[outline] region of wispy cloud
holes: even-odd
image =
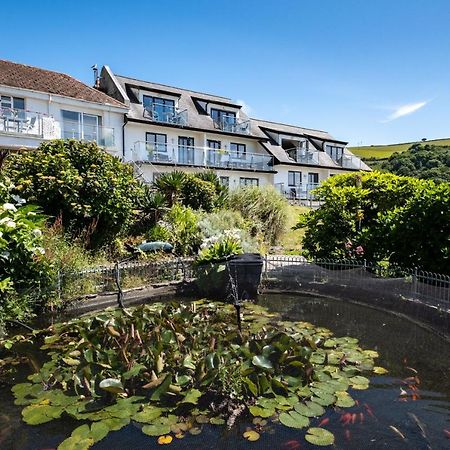
[[[243,107],[242,108],[242,109],[245,114],[249,116],[253,114],[253,108],[243,100],[241,99],[239,99],[235,102]]]
[[[430,102],[428,101],[421,101],[423,102],[418,102],[406,104],[399,107],[394,110],[386,119],[382,121],[384,123],[392,121],[410,114],[414,113],[419,110],[425,106]]]

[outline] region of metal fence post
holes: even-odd
[[[417,294],[417,267],[414,268],[413,276],[413,280],[412,286],[413,290],[413,294]]]

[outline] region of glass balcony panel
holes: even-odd
[[[0,108],[0,133],[7,134],[30,135],[39,137],[43,137],[43,125],[42,127],[43,114],[26,110],[9,108]]]

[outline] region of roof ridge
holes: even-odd
[[[325,130],[316,129],[312,128],[305,127],[298,125],[289,124],[281,122],[277,122],[268,120],[251,117],[250,119],[262,122],[271,123],[271,124],[288,126],[296,128],[300,128],[305,130],[316,131],[317,131],[329,134],[329,132]]]
[[[205,92],[197,91],[185,88],[174,86],[156,82],[143,80],[141,79],[136,78],[118,74],[115,74],[115,76],[141,82],[154,84],[160,86],[181,90],[189,92],[196,94],[200,94],[219,98],[233,102],[233,100],[229,97],[222,96]]]

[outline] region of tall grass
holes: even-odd
[[[250,221],[257,232],[260,233],[268,244],[275,245],[279,240],[285,231],[287,224],[289,204],[285,198],[272,186],[256,187],[253,186],[240,188],[230,191],[229,196],[229,207],[240,212],[244,218]]]

